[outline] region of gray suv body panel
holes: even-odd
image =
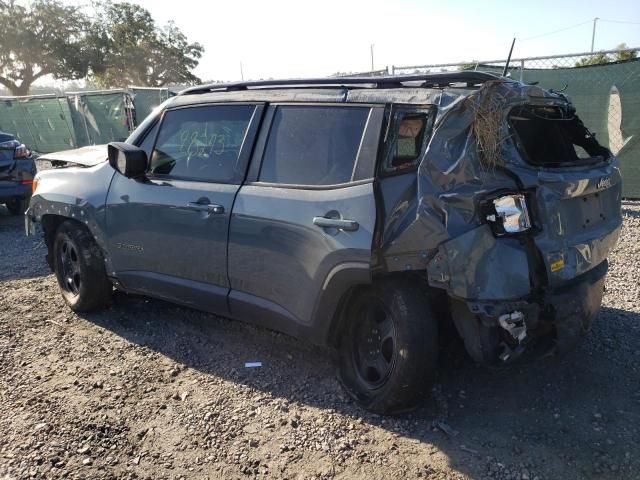
[[[312,329],[315,321],[314,312],[337,272],[341,270],[355,270],[360,274],[364,272],[369,276],[373,233],[375,228],[376,214],[372,181],[363,184],[328,190],[308,190],[255,185],[243,186],[237,198],[231,222],[229,245],[229,275],[232,289],[230,297],[231,312],[244,308],[239,302],[245,301],[282,314],[292,322],[295,329],[302,331]],[[344,231],[331,227],[325,228],[314,224],[314,218],[327,216],[352,220],[358,223],[357,231]]]
[[[28,218],[40,222],[46,222],[48,218],[67,219],[82,223],[92,234],[103,251],[109,252],[105,210],[106,198],[112,180],[116,173],[106,161],[91,167],[74,167],[59,169],[53,169],[38,173],[37,178],[46,177],[46,182],[39,183],[37,191],[33,196],[26,214]],[[107,271],[112,271],[110,255],[106,254],[105,259]]]
[[[144,182],[117,175],[110,189],[106,206],[109,235],[108,247],[111,254],[113,275],[125,289],[158,297],[220,314],[229,315],[227,297],[230,287],[227,271],[227,245],[229,237],[229,223],[236,196],[244,177],[262,115],[262,104],[236,104],[253,110],[239,149],[234,169],[229,171],[229,180],[225,183],[150,173]],[[198,150],[191,138],[186,138],[186,143],[176,146],[180,152],[185,149]],[[234,107],[227,104],[214,106],[212,112]],[[188,116],[194,110],[180,110]]]
[[[106,222],[109,235],[107,247],[112,260],[112,275],[118,279],[126,289],[140,293],[148,294],[206,309],[216,311],[221,314],[227,313],[226,298],[229,286],[226,271],[226,254],[229,218],[239,186],[169,179],[161,180],[154,179],[144,183],[118,175],[114,180],[109,192],[106,205]],[[194,208],[193,204],[199,201],[207,205],[217,205],[223,208],[222,213],[216,214]],[[190,288],[194,289],[193,295],[184,296]]]

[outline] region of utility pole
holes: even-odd
[[[596,24],[599,19],[598,17],[595,17],[593,21],[592,39],[591,42],[591,50],[592,54],[594,50],[594,45],[596,29]]]
[[[243,69],[243,65],[241,61],[240,64],[240,66],[241,80],[244,81]]]
[[[371,72],[373,72],[375,70],[374,65],[374,44],[371,44],[370,46],[371,64]]]

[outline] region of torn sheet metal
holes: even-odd
[[[429,263],[428,274],[429,283],[433,286],[447,289],[453,296],[466,299],[487,300],[509,300],[521,298],[530,292],[527,252],[515,238],[496,238],[486,223],[441,245],[433,260]]]
[[[498,323],[503,329],[509,333],[513,340],[519,344],[523,342],[527,335],[527,326],[525,321],[524,313],[517,311],[511,313],[502,315],[498,317]]]
[[[529,105],[572,109],[570,100],[563,95],[513,81],[503,79],[489,82],[478,90],[445,88],[438,99],[438,111],[432,135],[419,163],[417,177],[412,181],[402,181],[393,177],[380,181],[385,213],[380,245],[380,258],[384,269],[391,271],[427,269],[430,285],[447,290],[451,296],[470,301],[501,301],[525,298],[534,292],[537,283],[559,284],[585,273],[604,261],[617,238],[621,224],[620,204],[621,182],[617,159],[613,156],[597,165],[555,170],[530,164],[524,158],[508,119],[509,112],[514,106]],[[533,214],[531,232],[525,236],[496,237],[489,227],[480,207],[491,196],[504,192],[515,193],[530,191]],[[498,124],[496,158],[489,163],[478,147],[473,128],[479,103],[488,98],[499,106],[501,118]]]

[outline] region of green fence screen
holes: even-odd
[[[545,89],[563,90],[574,102],[578,114],[588,128],[593,132],[600,143],[609,147],[619,157],[623,178],[623,192],[626,197],[640,198],[640,58],[627,61],[582,67],[560,68],[521,69],[517,67],[510,68],[512,78],[519,79],[527,83],[536,82]],[[477,69],[496,72],[503,69],[480,64]]]
[[[14,134],[35,151],[42,153],[121,140],[155,108],[172,95],[167,88],[132,87],[126,90],[69,93],[63,96],[7,97],[0,98],[0,130]],[[528,83],[536,82],[545,89],[563,90],[573,101],[581,118],[602,144],[606,145],[619,157],[624,180],[624,196],[640,199],[640,58],[628,61],[581,67],[562,68],[549,64],[542,68],[520,68],[516,65],[510,69],[512,77]],[[478,70],[498,71],[502,69],[492,65],[477,65]]]
[[[153,88],[131,87],[130,90],[132,94],[135,107],[137,123],[141,123],[153,110],[163,102],[168,99],[170,94],[168,89],[164,88]]]
[[[0,99],[0,131],[12,133],[36,152],[62,150],[72,148],[77,144],[72,123],[69,105],[65,98],[59,98],[52,96],[45,97],[28,97],[16,99],[6,98]]]
[[[69,94],[68,98],[71,109],[74,127],[79,145],[93,145],[107,143],[111,141],[122,141],[127,138],[131,129],[135,126],[132,119],[133,107],[130,95],[123,91],[113,91],[109,92],[102,92]]]
[[[68,93],[62,96],[48,95],[25,97],[0,97],[0,130],[14,135],[36,152],[47,153],[90,145],[102,144],[126,139],[131,131],[156,107],[169,97],[169,90],[165,88],[139,88],[135,87],[127,90],[117,90]]]

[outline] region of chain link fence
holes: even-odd
[[[544,88],[562,92],[569,96],[575,105],[578,114],[600,143],[606,146],[619,157],[624,178],[624,196],[640,198],[640,57],[640,47],[630,49],[511,59],[507,75],[524,83],[536,83]],[[470,70],[486,71],[502,74],[506,59],[443,64],[403,66],[390,66],[387,72],[393,75]]]

